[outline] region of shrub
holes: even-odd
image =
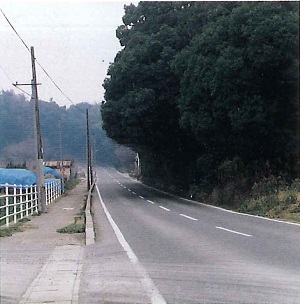
[[[69,225],[59,229],[57,229],[58,234],[59,233],[71,234],[78,233],[84,233],[85,231],[85,224],[83,223],[73,223]]]

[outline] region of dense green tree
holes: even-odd
[[[116,56],[108,71],[108,78],[104,81],[105,97],[102,108],[104,127],[110,137],[121,143],[125,143],[141,153],[144,177],[160,179],[163,184],[190,183],[204,184],[219,182],[220,173],[230,172],[230,176],[240,168],[247,168],[247,174],[254,175],[260,173],[283,171],[293,175],[297,144],[296,140],[298,73],[298,3],[288,2],[141,2],[137,5],[126,6],[122,25],[118,27],[116,34],[123,48]]]
[[[141,153],[141,157],[144,164],[143,170],[144,178],[153,176],[153,174],[165,176],[165,180],[172,180],[178,171],[187,169],[187,162],[191,159],[188,155],[192,152],[186,149],[191,143],[190,137],[179,125],[179,112],[177,106],[177,101],[179,94],[179,79],[171,69],[171,62],[176,54],[186,45],[188,39],[183,34],[183,28],[177,25],[182,22],[181,14],[186,14],[185,9],[189,7],[183,2],[142,2],[137,6],[131,5],[125,7],[124,25],[118,27],[117,34],[124,49],[118,53],[108,72],[108,76],[104,83],[105,92],[105,101],[102,107],[102,113],[105,129],[110,137],[121,143],[129,145]],[[178,176],[178,180],[182,182],[182,178]],[[143,161],[150,158],[152,161]]]
[[[201,32],[193,38],[191,44],[178,55],[173,63],[174,68],[181,79],[181,97],[179,101],[179,105],[181,116],[180,125],[194,134],[196,139],[201,142],[207,154],[212,154],[217,162],[238,156],[246,163],[259,160],[262,164],[267,162],[272,168],[281,170],[285,169],[283,165],[288,163],[290,172],[295,166],[295,158],[297,154],[296,129],[298,70],[298,18],[297,3],[241,3],[229,15],[223,16],[209,22]]]

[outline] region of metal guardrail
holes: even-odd
[[[28,186],[20,185],[0,184],[0,226],[5,225],[8,227],[11,223],[15,223],[19,220],[34,214],[38,214],[38,193],[36,185]],[[62,193],[62,189],[61,180],[56,180],[45,185],[46,195],[46,204],[48,205],[58,198]]]

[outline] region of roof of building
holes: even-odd
[[[64,166],[62,167],[71,167],[72,161],[64,160],[62,161],[45,161],[44,164],[45,166],[50,167],[56,167],[56,168]]]

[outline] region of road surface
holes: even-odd
[[[152,189],[123,175],[111,168],[97,169],[97,187],[101,198],[97,203],[101,204],[124,252],[122,258],[127,264],[124,271],[130,272],[133,287],[123,291],[124,303],[259,303],[283,303],[300,303],[300,225],[291,224],[244,215],[201,204],[193,203]],[[131,292],[136,289],[136,295],[128,298],[127,292]],[[106,303],[113,300],[113,293],[110,298],[107,293]],[[111,278],[117,284],[119,275]],[[109,275],[105,278],[110,281]]]

